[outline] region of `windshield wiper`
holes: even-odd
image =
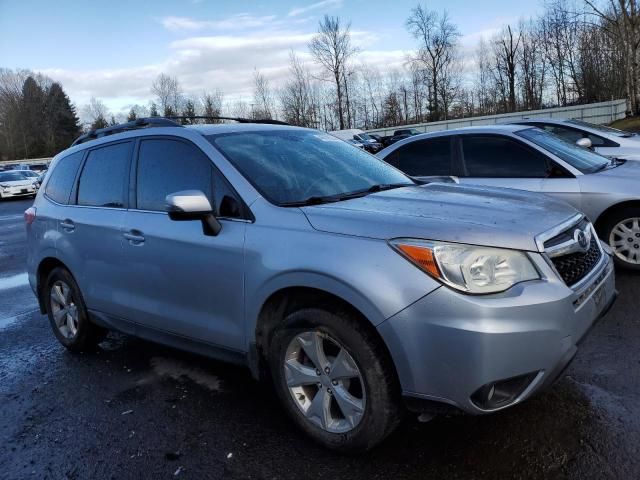
[[[334,202],[340,200],[335,196],[313,196],[299,201],[285,202],[280,203],[277,205],[284,207],[297,207],[317,205]]]
[[[303,200],[297,201],[280,203],[279,206],[290,207],[312,206],[326,203],[330,203],[362,197],[367,195],[373,193],[414,185],[410,183],[398,183],[396,184],[377,184],[365,189],[346,193],[327,196],[313,196]]]

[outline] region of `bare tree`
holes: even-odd
[[[292,124],[307,127],[318,127],[318,106],[314,99],[311,76],[309,72],[298,58],[293,51],[290,54],[290,63],[289,68],[290,78],[285,84],[279,93],[280,102],[285,121]]]
[[[521,41],[520,33],[514,33],[510,25],[506,26],[501,35],[496,36],[493,45],[496,81],[500,90],[505,111],[510,112],[516,111],[516,88],[517,62],[519,54]]]
[[[345,129],[344,100],[344,83],[346,76],[346,64],[357,51],[351,44],[350,23],[343,27],[338,17],[331,17],[326,14],[319,24],[319,29],[317,34],[313,38],[309,45],[309,50],[317,62],[331,75],[335,85],[337,97],[337,109],[340,129]]]
[[[419,64],[426,77],[429,95],[431,116],[432,120],[439,120],[447,114],[443,112],[442,85],[443,79],[452,75],[450,70],[454,64],[454,54],[460,34],[455,24],[450,21],[446,10],[441,15],[419,4],[412,11],[406,22],[407,30],[420,42],[418,54],[412,59]]]
[[[616,35],[624,51],[626,59],[625,65],[625,76],[627,95],[632,113],[640,113],[640,68],[639,64],[640,44],[640,9],[637,0],[609,0],[598,2],[594,0],[584,0],[589,9],[591,14],[600,19],[603,27],[608,29]]]
[[[518,60],[520,67],[520,71],[522,87],[523,105],[524,109],[541,109],[542,105],[547,65],[542,46],[543,39],[539,25],[532,21],[526,22],[521,22],[520,27],[522,46]]]
[[[159,106],[165,117],[176,115],[181,109],[182,97],[183,95],[181,87],[177,78],[162,73],[152,82],[151,92],[156,98]]]
[[[252,118],[257,119],[273,119],[274,107],[273,98],[268,80],[266,77],[257,70],[254,70],[254,92],[253,96],[254,102],[252,105]]]
[[[94,97],[91,97],[89,104],[85,105],[82,111],[83,115],[86,119],[86,123],[90,125],[90,129],[104,128],[104,127],[108,126],[108,118],[113,116],[107,107],[101,100]]]

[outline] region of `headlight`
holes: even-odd
[[[487,247],[413,239],[397,239],[390,242],[394,249],[412,263],[433,277],[453,288],[467,293],[478,294],[498,293],[508,289],[517,283],[541,278],[526,254],[520,251]]]

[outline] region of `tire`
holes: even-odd
[[[374,334],[347,312],[334,313],[318,308],[305,308],[289,314],[274,333],[269,348],[268,359],[276,391],[287,412],[298,426],[314,440],[327,448],[347,453],[366,451],[378,444],[395,429],[401,419],[400,390],[395,371],[386,351]],[[306,351],[316,352],[320,344],[323,355],[317,354],[314,362]],[[327,369],[312,367],[323,362],[319,358],[327,359]],[[324,398],[326,408],[318,409]],[[322,414],[314,415],[321,410]]]
[[[98,343],[103,340],[106,334],[106,330],[92,323],[89,319],[86,307],[80,290],[72,275],[65,268],[55,268],[48,275],[42,295],[45,303],[48,317],[54,334],[60,343],[72,352],[93,351]]]
[[[640,208],[634,207],[629,207],[618,210],[607,216],[602,228],[603,238],[607,244],[611,247],[614,252],[614,259],[616,266],[626,269],[636,271],[640,271]]]

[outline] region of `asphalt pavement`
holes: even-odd
[[[40,314],[25,275],[25,233],[22,215],[31,200],[0,201],[0,479],[44,478],[59,479],[221,478],[286,479],[413,479],[504,478],[640,479],[640,287],[640,275],[617,272],[620,300],[584,341],[574,362],[553,389],[518,406],[493,415],[439,417],[424,424],[411,417],[383,445],[362,456],[345,456],[321,449],[296,430],[284,414],[269,387],[253,381],[246,370],[113,333],[95,354],[72,355],[56,342],[45,316]]]

